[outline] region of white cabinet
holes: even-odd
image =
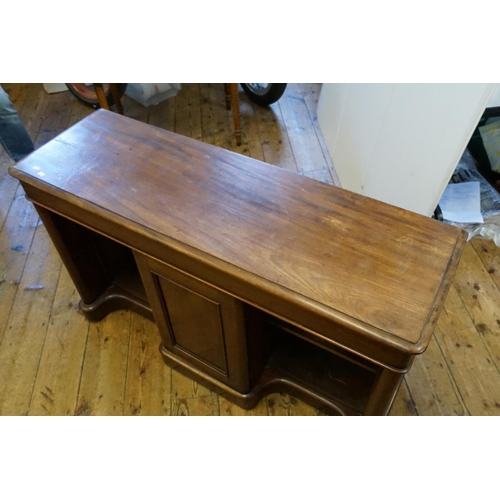
[[[495,89],[496,84],[332,84],[324,83],[320,95],[317,112],[318,121],[335,168],[343,188],[425,215],[432,214],[477,124]]]

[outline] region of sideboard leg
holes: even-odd
[[[405,373],[395,372],[382,367],[375,383],[364,411],[362,415],[369,416],[376,416],[387,415],[391,407]]]
[[[76,287],[84,303],[92,304],[106,290],[110,283],[100,257],[92,242],[92,235],[91,231],[40,206],[35,204],[38,213],[48,233]]]

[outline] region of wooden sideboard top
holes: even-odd
[[[368,334],[393,337],[398,345],[413,345],[417,351],[427,343],[465,242],[465,233],[458,228],[310,179],[244,156],[100,109],[60,135],[11,168],[11,174],[25,183],[63,199],[116,218],[132,229],[147,228],[168,245],[172,240],[236,268],[244,276],[249,276],[300,300],[305,299],[316,308],[356,325]]]

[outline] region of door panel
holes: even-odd
[[[220,303],[212,300],[207,297],[166,278],[156,275],[163,298],[169,321],[170,331],[173,346],[182,350],[204,362],[208,363],[227,375],[227,366],[224,342],[224,334]]]
[[[135,256],[154,316],[162,337],[164,347],[171,353],[242,393],[249,392],[248,360],[244,306],[239,300],[181,270],[167,264],[134,252]]]

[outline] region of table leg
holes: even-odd
[[[369,416],[378,416],[387,415],[391,407],[405,373],[398,372],[394,372],[385,368],[381,368],[379,374],[375,383],[364,411],[362,415]]]

